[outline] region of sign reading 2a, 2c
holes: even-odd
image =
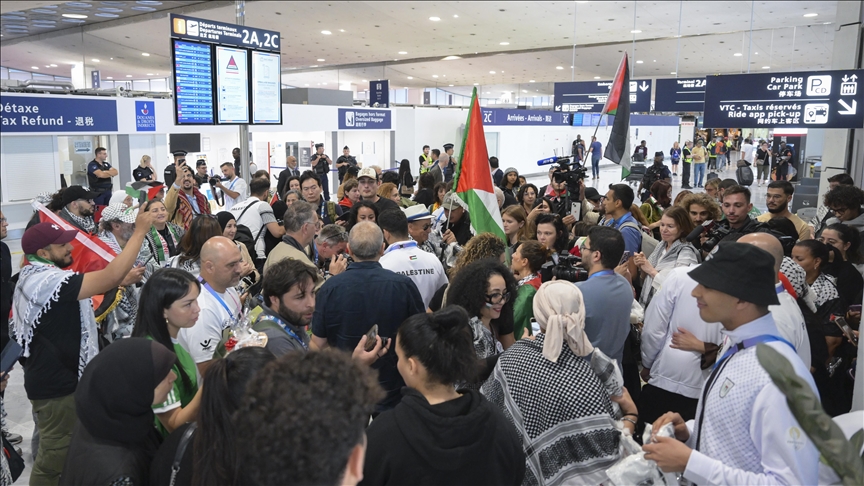
[[[280,33],[278,32],[215,21],[184,16],[171,13],[171,37],[175,38],[268,51],[280,52]]]
[[[828,128],[851,129],[864,127],[864,87],[859,86],[864,80],[864,70],[849,70],[708,76],[706,85],[704,123],[708,127],[731,126],[746,128],[777,127],[800,128]]]

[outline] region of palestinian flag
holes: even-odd
[[[142,193],[146,193],[146,200],[152,200],[164,186],[163,182],[155,181],[137,181],[135,182],[127,182],[126,185],[125,192],[137,201],[141,200]]]
[[[608,97],[601,114],[615,115],[609,140],[604,151],[604,157],[622,166],[622,179],[627,177],[630,173],[631,164],[629,146],[630,96],[630,86],[629,67],[627,55],[625,52],[620,63]]]
[[[453,188],[463,202],[467,205],[472,228],[476,234],[487,232],[495,234],[506,241],[503,225],[494,189],[493,181],[489,167],[489,161],[482,121],[482,115],[476,86],[473,91],[468,117],[465,128],[458,164],[456,168],[453,183]]]

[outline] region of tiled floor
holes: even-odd
[[[30,472],[32,465],[31,442],[34,424],[32,418],[30,402],[27,400],[23,385],[23,373],[19,366],[11,372],[10,382],[6,391],[5,405],[10,432],[22,435],[24,440],[20,447],[23,451],[27,467],[21,477],[13,484],[20,485],[28,484]],[[619,166],[610,165],[601,167],[600,179],[586,181],[588,185],[597,188],[601,195],[605,193],[609,184],[619,182],[621,171]],[[22,256],[20,240],[9,240],[4,242],[9,246],[12,253],[13,273],[17,270]],[[765,211],[765,200],[766,188],[753,185],[750,190],[753,192],[752,201],[761,211]],[[538,186],[548,184],[548,179],[542,175],[528,177],[528,181]],[[673,197],[680,191],[681,180],[679,176],[673,178]],[[734,178],[734,170],[729,169],[724,172],[719,176]],[[543,174],[541,167],[537,173]]]

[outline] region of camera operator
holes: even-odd
[[[742,235],[752,233],[758,230],[760,224],[748,214],[753,207],[750,201],[751,194],[748,188],[741,186],[733,186],[725,190],[722,199],[721,208],[725,217],[724,221],[716,222],[712,229],[702,236],[699,242],[693,241],[694,246],[701,247],[703,258],[714,251],[721,240],[736,240]]]
[[[584,200],[585,188],[584,184],[585,168],[577,163],[572,168],[565,162],[552,169],[550,176],[550,183],[547,187],[544,195],[549,198],[552,203],[551,211],[561,217],[563,223],[569,228],[582,219],[585,213],[590,210],[585,204],[581,204]],[[571,214],[578,205],[578,214]],[[575,207],[573,203],[579,203]]]
[[[316,153],[312,155],[310,160],[313,172],[319,177],[323,191],[324,200],[328,201],[330,200],[329,187],[329,179],[330,165],[333,163],[330,157],[324,153],[324,143],[319,143],[315,145]]]

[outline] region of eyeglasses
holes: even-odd
[[[848,211],[849,208],[831,208],[829,209],[835,213],[843,213],[847,211]]]
[[[580,246],[580,253],[584,253],[583,254],[587,251],[592,251],[590,252],[596,251],[589,247],[583,242]]]
[[[509,291],[502,293],[498,292],[491,294],[485,294],[485,301],[489,304],[498,304],[503,302],[507,302],[510,299],[511,293]]]

